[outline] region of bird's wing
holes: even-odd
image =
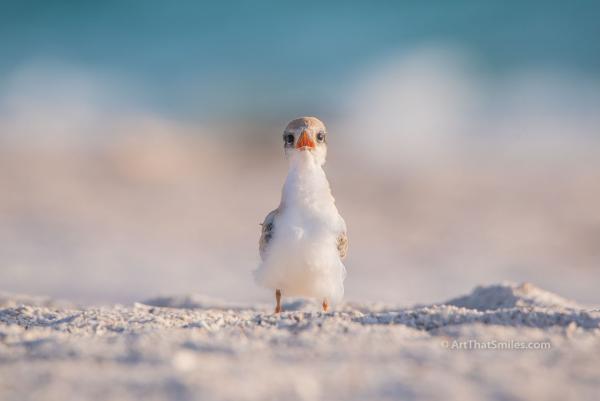
[[[262,224],[261,232],[261,236],[259,242],[259,250],[262,261],[265,257],[268,245],[273,236],[274,228],[275,218],[279,211],[278,208],[269,213]]]
[[[346,231],[344,231],[338,236],[337,241],[337,248],[341,259],[344,259],[347,254],[348,246],[348,239]]]

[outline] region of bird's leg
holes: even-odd
[[[281,291],[278,289],[277,288],[275,293],[276,299],[276,304],[275,313],[280,313],[282,310],[280,300],[281,302]]]
[[[327,312],[329,308],[329,306],[327,298],[326,297],[323,301],[322,305],[324,313],[325,312]]]

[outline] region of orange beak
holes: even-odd
[[[302,131],[302,132],[299,139],[298,140],[296,145],[296,149],[301,150],[307,149],[308,148],[312,149],[316,146],[314,141],[310,138],[307,132],[308,131]]]

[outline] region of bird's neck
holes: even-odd
[[[290,163],[287,177],[283,188],[282,195],[281,205],[285,208],[291,207],[305,209],[324,210],[334,205],[334,201],[326,175],[321,165],[309,151],[302,151],[300,152],[294,152],[290,157]]]

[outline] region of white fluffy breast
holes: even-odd
[[[343,281],[345,277],[345,268],[340,259],[337,247],[337,236],[345,230],[345,224],[338,212],[325,174],[321,166],[309,151],[296,152],[291,156],[289,173],[284,186],[279,211],[274,222],[273,235],[265,257],[255,274],[256,281],[267,288],[281,289],[284,295],[327,298],[334,302],[343,296]]]

